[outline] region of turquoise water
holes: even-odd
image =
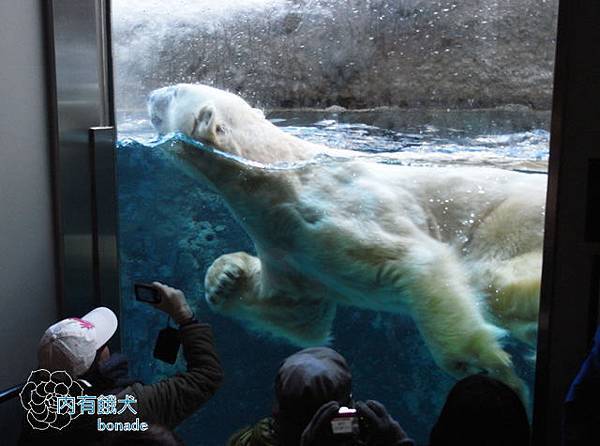
[[[166,323],[166,316],[133,300],[133,282],[159,280],[182,289],[195,308],[199,318],[212,324],[226,375],[224,385],[212,400],[178,429],[188,445],[222,446],[232,432],[271,413],[273,378],[282,359],[297,350],[294,346],[248,330],[239,322],[211,313],[204,301],[203,280],[206,269],[221,254],[238,251],[255,252],[252,243],[230,214],[219,197],[197,181],[183,174],[164,154],[165,146],[178,143],[182,136],[172,134],[157,141],[145,118],[124,115],[119,122],[119,141],[117,154],[119,194],[123,348],[131,359],[132,374],[147,383],[173,374],[184,365],[180,359],[174,367],[152,359],[152,347],[157,333]],[[283,112],[269,117],[290,134],[337,148],[353,150],[356,156],[374,156],[382,162],[409,164],[471,164],[543,172],[547,162],[549,138],[546,115],[501,111],[473,113],[416,113],[394,116],[381,112],[342,115],[310,112]],[[334,326],[332,346],[347,358],[353,372],[355,399],[380,399],[411,435],[423,445],[453,380],[434,364],[412,321],[407,317],[340,307]],[[532,386],[534,371],[533,363],[525,358],[533,353],[509,338],[507,348],[513,354],[518,373]]]

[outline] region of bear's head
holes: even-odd
[[[152,124],[159,134],[164,134],[174,132],[180,132],[192,138],[225,152],[243,156],[240,142],[248,140],[254,133],[268,122],[261,111],[252,107],[237,95],[205,85],[179,84],[172,86],[165,87],[152,91],[148,99],[148,110]]]

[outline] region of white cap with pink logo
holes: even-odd
[[[39,367],[50,371],[63,370],[75,377],[82,375],[89,369],[95,359],[97,350],[109,341],[116,331],[118,324],[117,316],[109,309],[105,307],[98,307],[81,318],[68,318],[56,323],[48,328],[39,343],[38,354]]]

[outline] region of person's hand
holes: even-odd
[[[187,301],[183,292],[177,289],[170,287],[159,282],[153,282],[152,285],[157,289],[161,299],[159,303],[152,305],[155,307],[171,316],[172,319],[179,325],[192,319],[193,313]]]
[[[365,438],[365,443],[370,446],[381,446],[414,445],[414,443],[406,434],[398,423],[390,415],[382,404],[376,401],[370,400],[366,402],[356,402],[356,408],[358,413],[361,418],[361,438]]]
[[[319,408],[303,432],[301,438],[300,446],[306,446],[329,445],[333,444],[333,435],[331,425],[331,421],[339,411],[340,406],[337,401],[330,401]]]

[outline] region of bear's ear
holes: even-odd
[[[265,115],[263,111],[257,108],[252,108],[253,112],[260,118],[265,118]]]
[[[195,137],[211,141],[215,139],[217,130],[216,119],[216,109],[212,102],[203,106],[198,113],[196,117],[192,136]]]

